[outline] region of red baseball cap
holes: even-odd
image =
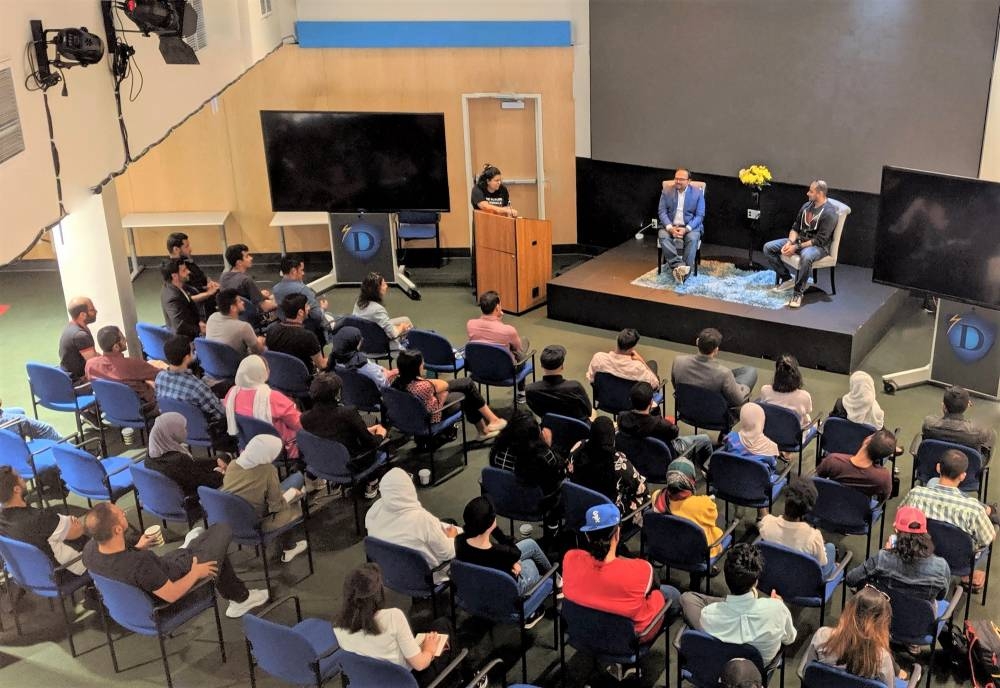
[[[917,508],[912,506],[901,506],[895,514],[894,528],[899,532],[918,534],[928,533],[927,520],[923,512]]]

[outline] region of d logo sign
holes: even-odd
[[[992,348],[996,335],[995,327],[981,317],[973,310],[965,314],[952,316],[949,320],[949,326],[947,332],[948,340],[955,355],[964,363],[973,363],[984,358]]]
[[[382,234],[381,230],[364,222],[352,225],[348,224],[341,227],[342,244],[351,256],[363,262],[368,262],[376,256],[381,248]]]

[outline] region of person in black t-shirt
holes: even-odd
[[[189,293],[191,300],[197,304],[201,310],[202,320],[207,320],[207,317],[216,311],[216,303],[213,297],[219,291],[219,285],[215,280],[210,280],[192,258],[192,250],[188,235],[181,232],[174,232],[168,236],[166,246],[169,258],[182,261],[189,269],[189,278],[184,285],[185,290]]]
[[[94,339],[88,326],[96,321],[97,311],[91,299],[86,297],[75,297],[68,304],[67,309],[71,319],[62,332],[59,341],[59,349],[60,367],[70,375],[74,385],[78,387],[77,395],[89,393],[90,386],[85,377],[85,361],[98,355]]]
[[[549,345],[544,348],[540,356],[540,363],[543,369],[542,380],[528,384],[525,389],[527,403],[532,412],[543,419],[548,412],[582,420],[589,421],[593,413],[591,401],[586,390],[578,380],[565,380],[562,374],[567,350],[562,345]]]
[[[302,294],[288,294],[282,301],[280,308],[284,320],[270,325],[265,332],[265,343],[268,349],[294,356],[302,361],[311,375],[327,367],[327,359],[323,355],[320,343],[315,334],[303,326],[308,310],[307,298]]]
[[[618,415],[618,429],[621,434],[638,438],[652,437],[660,440],[672,447],[677,455],[687,454],[696,465],[702,467],[712,454],[713,444],[709,435],[701,434],[680,437],[678,428],[673,422],[659,415],[657,407],[653,404],[654,390],[648,382],[637,382],[632,388],[630,394],[632,410],[623,412]],[[657,410],[657,415],[653,415],[652,410]]]
[[[502,182],[502,174],[500,170],[488,162],[480,174],[471,192],[471,204],[475,210],[516,218],[518,214],[516,210],[510,206],[509,192]]]

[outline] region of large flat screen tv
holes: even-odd
[[[875,236],[875,258],[873,276],[875,282],[907,289],[925,291],[944,298],[1000,310],[1000,184],[981,180],[885,166],[882,174],[879,216]]]
[[[450,207],[443,113],[376,113],[308,111],[261,111],[261,121],[273,211],[390,212],[405,210],[448,211]]]

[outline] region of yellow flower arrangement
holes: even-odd
[[[747,168],[741,169],[738,176],[743,185],[759,190],[768,185],[772,179],[772,174],[767,166],[759,164],[752,164]]]

